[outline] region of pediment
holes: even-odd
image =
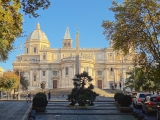
[[[57,79],[55,80],[59,79],[59,76],[54,76],[50,79]]]

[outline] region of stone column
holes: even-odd
[[[39,74],[39,86],[38,84],[39,88],[41,88],[40,84],[42,81],[42,69],[40,67]]]
[[[103,78],[104,84],[103,82],[104,89],[107,89],[108,86],[106,85],[108,84],[107,77],[108,73],[107,75],[107,70],[105,69],[103,69]]]
[[[32,83],[33,79],[32,81],[33,75],[33,71],[34,70],[30,69],[30,86],[31,88],[33,84]]]
[[[46,80],[46,88],[48,88],[48,82],[49,72],[49,68],[47,68],[46,71],[45,82]]]

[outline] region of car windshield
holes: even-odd
[[[151,96],[151,94],[140,94],[139,98],[140,97],[141,98],[145,98],[147,96]]]

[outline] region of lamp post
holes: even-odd
[[[22,58],[20,54],[20,58],[18,59],[20,59],[19,70],[19,80],[18,93],[17,99],[20,100],[20,76],[21,64],[21,60]],[[21,46],[21,44],[19,45],[20,53],[21,53],[22,44]]]
[[[109,69],[113,72],[114,76],[114,81],[113,79],[114,83],[114,95],[116,93],[116,89],[115,78],[115,74],[113,68]]]
[[[127,59],[125,58],[124,60],[122,56],[122,79],[123,87],[122,85],[123,92],[124,94],[125,89],[124,84],[125,80],[124,82],[123,71],[123,62],[126,62]]]

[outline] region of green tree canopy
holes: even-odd
[[[139,59],[143,60],[144,58],[145,57],[147,57],[148,60],[152,61],[154,60],[159,61],[160,59],[160,46],[159,42],[160,30],[160,5],[159,0],[126,0],[128,1],[121,4],[120,4],[114,1],[112,3],[112,7],[111,5],[110,10],[114,12],[115,17],[115,21],[104,20],[102,24],[102,26],[104,29],[104,34],[108,40],[112,40],[114,45],[113,44],[113,48],[116,50],[121,50],[126,54],[128,54],[132,47],[132,52],[135,52],[135,50],[141,55],[141,53],[146,54],[141,56],[144,56],[142,57],[140,56],[139,55]]]
[[[22,26],[23,24],[23,13],[19,11],[21,10],[26,14],[30,16],[36,17],[40,16],[35,12],[40,8],[45,9],[49,7],[50,3],[49,0],[0,0],[0,52],[0,61],[4,61],[8,59],[8,55],[10,51],[14,49],[14,47],[13,45],[16,38],[21,36],[23,32]]]
[[[4,72],[3,76],[1,77],[0,78],[0,88],[5,89],[3,90],[9,91],[13,90],[13,89],[18,87],[19,83],[19,78],[15,73],[8,71],[9,72]]]
[[[27,90],[29,85],[28,79],[27,81],[25,76],[24,78],[24,72],[22,72],[24,71],[20,72],[20,83],[22,87],[23,90]],[[19,78],[19,70],[16,70],[15,73]]]

